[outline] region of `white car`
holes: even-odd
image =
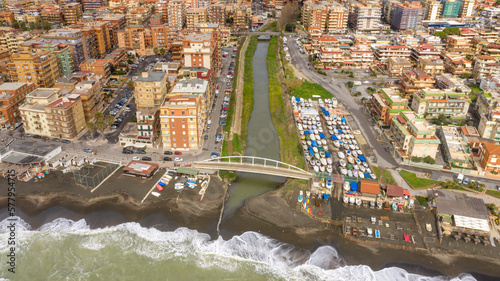
[[[137,160],[135,161],[141,160],[141,158],[137,156],[135,156],[131,159],[133,160]]]
[[[124,111],[127,112],[131,111],[131,109],[127,107],[126,108],[125,106]]]
[[[176,157],[174,160],[174,161],[179,162],[183,161],[183,159],[179,157]]]
[[[357,135],[361,134],[360,130],[357,130],[353,131],[353,134]]]

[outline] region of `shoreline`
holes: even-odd
[[[342,237],[342,226],[321,223],[312,219],[306,214],[291,207],[294,193],[289,191],[290,180],[275,190],[266,192],[258,196],[248,198],[240,208],[222,224],[221,236],[226,240],[247,231],[255,231],[277,240],[311,252],[324,245],[334,246],[347,265],[368,265],[374,270],[380,270],[387,267],[394,266],[403,268],[409,272],[430,276],[442,275],[457,276],[462,273],[469,273],[479,280],[499,280],[498,271],[499,261],[460,253],[434,253],[406,252],[377,245],[354,243]],[[27,195],[19,193],[16,207],[21,209],[29,218],[25,219],[35,229],[42,225],[33,218],[54,207],[63,207],[83,216],[95,212],[118,212],[127,221],[139,222],[152,215],[161,215],[160,220],[167,220],[170,230],[180,227],[186,227],[207,233],[214,239],[218,236],[214,226],[219,216],[222,199],[217,205],[216,200],[208,199],[204,207],[194,203],[196,193],[183,194],[177,205],[175,193],[171,196],[153,201],[141,205],[135,198],[123,191],[86,196],[76,193],[58,193],[46,191],[42,191]],[[2,194],[0,205],[5,208],[7,200]]]

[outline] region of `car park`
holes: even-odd
[[[83,151],[88,153],[92,153],[93,152],[92,149],[88,148],[84,148]]]
[[[152,161],[152,158],[145,156],[143,158],[142,156],[142,161]]]

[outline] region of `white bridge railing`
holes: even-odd
[[[203,160],[198,163],[203,163],[210,162],[225,163],[244,164],[258,166],[271,167],[276,168],[280,168],[298,172],[309,173],[303,169],[280,161],[260,157],[248,156],[227,156],[223,157],[218,157],[216,158]]]

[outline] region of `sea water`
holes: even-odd
[[[16,273],[7,272],[7,263],[3,262],[0,277],[4,280],[340,280],[402,280],[450,280],[446,277],[426,277],[409,273],[402,269],[393,267],[375,271],[364,265],[352,266],[346,265],[336,249],[330,246],[321,246],[312,253],[254,232],[246,232],[226,240],[220,238],[211,240],[209,235],[185,228],[179,228],[174,231],[161,231],[154,228],[146,228],[135,222],[130,222],[108,227],[92,229],[84,219],[76,221],[64,218],[58,218],[35,229],[18,217],[16,237],[17,249]],[[0,253],[4,262],[10,247],[7,243],[10,233],[7,228],[10,222],[6,219],[0,222]],[[461,281],[476,280],[471,276],[464,273],[452,280]]]

